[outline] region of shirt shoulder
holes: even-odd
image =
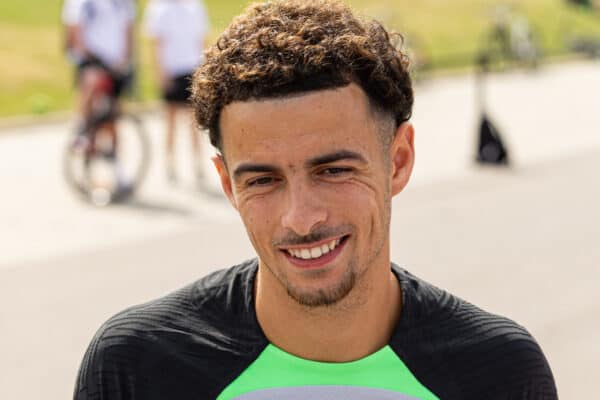
[[[151,37],[157,38],[165,34],[165,32],[172,28],[166,19],[173,4],[167,1],[161,0],[151,0],[146,7],[144,14],[144,26],[146,34]]]
[[[67,0],[63,3],[62,12],[62,22],[67,25],[76,25],[80,22],[82,17],[85,0]]]
[[[208,13],[206,8],[204,4],[200,2],[193,2],[194,6],[194,10],[195,17],[198,22],[198,29],[201,35],[206,35],[210,29],[210,21]]]
[[[441,398],[484,399],[557,400],[556,388],[551,370],[539,345],[526,329],[508,318],[487,312],[396,267],[395,271],[401,283],[404,303],[402,316],[390,345],[422,382]]]
[[[247,262],[231,268],[213,273],[196,282],[159,299],[127,309],[110,318],[97,332],[88,348],[81,365],[75,391],[75,400],[106,398],[118,400],[178,398],[182,399],[212,399],[239,374],[267,344],[256,321],[251,296],[256,262]]]

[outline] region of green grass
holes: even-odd
[[[491,8],[499,3],[508,4],[517,12],[526,15],[540,39],[546,54],[559,54],[565,52],[567,38],[579,35],[600,37],[600,13],[593,14],[585,10],[567,6],[564,0],[513,0],[509,1],[491,0],[348,0],[360,14],[378,19],[389,28],[407,34],[409,42],[426,54],[434,68],[464,67],[470,64],[482,42],[482,36],[491,24]],[[62,0],[1,0],[0,5],[0,101],[0,117],[22,114],[41,113],[72,108],[73,100],[72,69],[65,60],[62,51],[62,32],[60,17]],[[206,0],[212,24],[211,38],[215,39],[232,17],[244,9],[247,2],[228,0]],[[143,100],[156,98],[157,94],[148,42],[140,35],[139,55],[140,59],[140,95]],[[141,10],[146,0],[137,1]]]

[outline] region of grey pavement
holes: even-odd
[[[600,169],[600,63],[578,62],[544,67],[537,72],[519,71],[495,75],[488,82],[488,109],[508,143],[514,165],[506,169],[482,168],[472,164],[477,121],[473,76],[432,79],[417,86],[415,114],[417,161],[411,185],[393,201],[392,258],[414,273],[490,311],[506,315],[527,327],[540,342],[554,371],[561,398],[594,398],[599,374],[596,366],[600,356],[600,292],[596,289],[600,279],[600,185],[596,174]],[[92,335],[106,318],[129,305],[149,300],[175,289],[215,269],[233,264],[254,255],[239,219],[218,191],[215,175],[209,176],[209,191],[197,191],[188,172],[187,136],[180,139],[182,181],[175,188],[167,184],[162,166],[160,115],[145,115],[154,146],[154,162],[148,179],[133,204],[98,209],[81,203],[65,188],[60,173],[60,155],[71,123],[22,126],[0,131],[0,368],[0,399],[59,399],[70,398],[79,362]],[[205,146],[208,169],[211,149]]]

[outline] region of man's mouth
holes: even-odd
[[[320,258],[324,255],[334,251],[339,246],[348,238],[348,235],[335,239],[333,239],[325,243],[317,245],[306,245],[306,247],[301,247],[285,249],[284,251],[288,253],[292,257],[297,259],[306,260],[316,259]]]

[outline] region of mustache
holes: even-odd
[[[337,227],[320,227],[316,228],[307,235],[298,235],[291,231],[285,234],[284,236],[273,241],[273,245],[277,247],[294,246],[313,243],[324,240],[325,239],[349,234],[352,230],[350,225],[344,225]]]

